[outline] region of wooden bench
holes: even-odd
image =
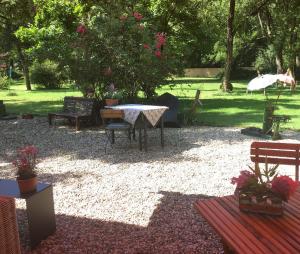
[[[93,122],[94,120],[96,109],[96,100],[91,98],[75,97],[65,97],[64,100],[63,110],[61,112],[53,113],[48,113],[48,117],[49,125],[52,125],[52,119],[55,118],[64,118],[69,120],[70,121],[75,121],[76,130],[80,130],[80,123],[84,121],[85,122]]]
[[[300,154],[300,143],[288,143],[266,142],[253,142],[251,145],[251,152],[250,150],[251,161],[256,164],[261,163],[265,163],[267,158],[267,162],[270,164],[291,165],[295,165],[295,177],[296,181],[299,181],[299,176]]]

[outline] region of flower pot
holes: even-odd
[[[33,119],[33,115],[31,114],[22,114],[21,118],[22,116],[22,119]]]
[[[245,193],[239,192],[238,194],[239,208],[241,211],[246,212],[257,213],[271,215],[281,216],[283,213],[283,201],[282,199],[278,197],[273,195],[269,195],[261,197],[256,196],[255,194],[249,193]]]
[[[19,189],[21,194],[25,194],[27,193],[34,192],[36,190],[37,182],[37,178],[36,176],[28,179],[23,180],[21,179],[17,179],[18,185],[19,185]]]
[[[107,106],[111,106],[118,105],[119,101],[118,99],[105,99],[105,103]]]

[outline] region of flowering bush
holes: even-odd
[[[290,197],[296,190],[299,184],[288,176],[279,176],[276,172],[278,165],[274,166],[276,167],[268,168],[267,160],[265,165],[266,165],[264,170],[261,170],[257,165],[254,169],[250,167],[250,171],[246,170],[241,171],[239,176],[231,178],[231,183],[237,185],[237,190],[245,194],[249,194],[255,196],[263,198],[263,197],[267,197],[271,195],[274,195],[287,202]]]
[[[18,154],[17,159],[13,161],[13,165],[17,168],[16,174],[18,179],[23,180],[31,178],[35,176],[36,176],[35,168],[37,163],[36,156],[38,152],[37,148],[34,146],[25,146],[25,147],[18,150]]]

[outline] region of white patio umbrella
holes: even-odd
[[[249,91],[260,90],[272,85],[273,84],[274,84],[278,79],[277,75],[267,74],[260,76],[255,78],[251,80],[248,84],[247,90]]]

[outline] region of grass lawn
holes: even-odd
[[[265,98],[262,91],[253,92],[248,94],[245,92],[248,81],[237,81],[233,82],[234,89],[232,93],[224,93],[219,90],[220,81],[216,79],[190,78],[178,78],[171,84],[165,85],[157,90],[158,94],[169,92],[179,97],[182,112],[190,107],[197,89],[201,90],[200,96],[203,106],[198,108],[194,118],[197,125],[223,126],[227,126],[250,127],[248,126],[262,127],[262,123]],[[65,96],[82,96],[79,91],[67,88],[55,90],[38,90],[34,87],[33,91],[25,91],[25,85],[20,82],[12,86],[10,91],[0,91],[0,99],[4,100],[8,112],[17,114],[26,113],[32,113],[38,115],[46,115],[48,112],[60,110]],[[300,130],[300,93],[298,89],[293,95],[287,87],[281,94],[275,114],[283,114],[291,116],[291,121],[282,125],[282,127],[296,130]],[[276,99],[277,92],[275,88],[270,88],[267,92],[272,99]],[[14,96],[8,96],[9,92],[18,94]]]

